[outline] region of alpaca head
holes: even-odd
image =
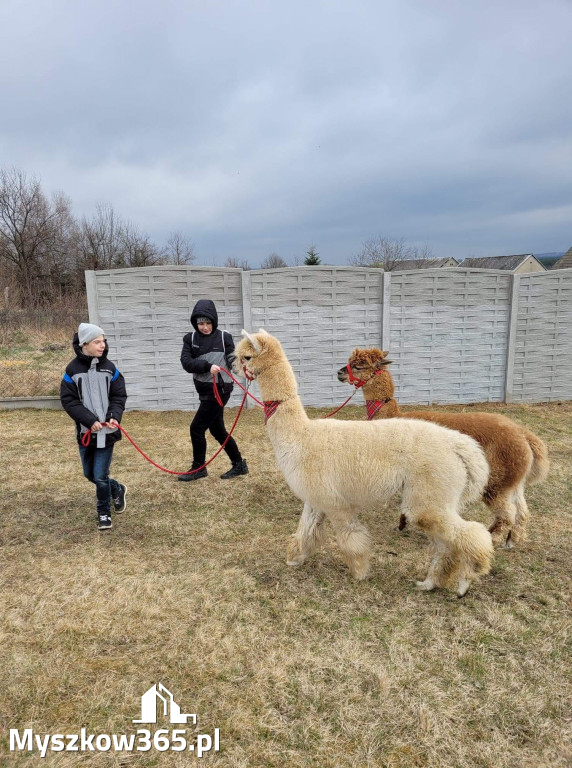
[[[245,376],[250,380],[256,379],[267,370],[278,363],[283,362],[285,358],[280,342],[261,328],[257,333],[251,334],[242,329],[243,338],[237,345],[235,351],[236,356],[233,366],[236,373]]]
[[[348,365],[339,369],[337,375],[340,382],[353,383],[349,374],[348,367],[351,369],[352,376],[362,382],[367,382],[386,366],[390,365],[393,361],[385,359],[388,353],[377,348],[363,349],[356,348],[348,360]]]

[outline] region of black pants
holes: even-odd
[[[206,459],[206,434],[207,428],[213,437],[222,445],[228,434],[224,422],[224,407],[219,405],[215,400],[202,400],[190,426],[190,433],[193,450],[193,469],[202,466]],[[233,464],[242,460],[241,454],[233,437],[230,437],[224,449]],[[230,397],[230,392],[220,392],[222,401],[226,405]]]

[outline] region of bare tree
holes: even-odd
[[[99,204],[93,217],[89,220],[85,218],[82,221],[80,235],[81,269],[101,270],[117,268],[152,266],[166,263],[169,258],[167,252],[162,252],[151,240],[148,236],[142,233],[132,224],[123,220],[115,214],[112,206],[108,204]]]
[[[84,217],[81,222],[80,239],[80,247],[82,258],[82,269],[99,270],[111,269],[122,260],[122,243],[121,222],[117,218],[111,205],[107,204],[98,204],[95,215],[89,220]]]
[[[166,254],[167,262],[176,265],[188,265],[194,263],[196,256],[194,252],[194,244],[179,231],[176,231],[172,233],[167,241]]]
[[[248,262],[245,260],[239,260],[234,257],[228,257],[223,265],[224,267],[241,269],[245,271],[248,271],[252,269]]]
[[[122,248],[121,253],[121,260],[113,266],[120,267],[128,267],[132,268],[139,267],[156,266],[166,263],[166,257],[147,235],[143,234],[132,223],[125,223],[121,226],[120,239]]]
[[[54,292],[65,290],[66,276],[69,272],[69,248],[75,229],[69,201],[63,194],[57,194],[51,203],[44,194],[38,179],[28,176],[16,169],[0,171],[0,259],[8,263],[15,272],[21,299],[26,306],[34,306],[52,299]]]
[[[410,259],[429,259],[436,258],[428,245],[421,248],[407,245],[403,239],[393,240],[380,235],[364,242],[362,248],[359,253],[350,258],[350,264],[355,266],[381,268],[387,271],[392,271],[399,262]]]
[[[288,266],[285,260],[276,253],[273,252],[267,256],[261,264],[261,269],[266,269],[283,268]]]

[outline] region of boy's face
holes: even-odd
[[[201,322],[197,323],[198,330],[204,335],[208,335],[212,333],[213,324],[209,321],[208,320],[207,322]]]
[[[85,355],[93,357],[101,357],[105,350],[105,339],[103,335],[97,337],[91,341],[83,345],[82,350]]]

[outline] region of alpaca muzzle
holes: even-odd
[[[244,364],[242,368],[245,378],[249,381],[254,381],[256,378],[256,374],[255,374],[247,369],[245,365]]]
[[[367,382],[354,376],[353,372],[349,363],[345,367],[346,372],[348,377],[343,380],[353,385],[357,388],[363,387]],[[338,378],[340,378],[340,373],[345,369],[341,369],[338,373]]]

